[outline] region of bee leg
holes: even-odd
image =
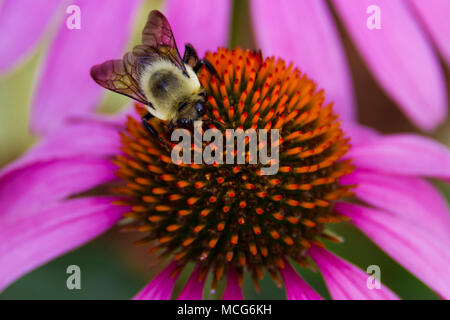
[[[193,68],[193,71],[196,73],[200,70],[202,66],[205,66],[208,71],[209,72],[214,76],[219,79],[220,79],[217,72],[215,68],[208,60],[204,59],[200,60],[198,60],[196,64]]]
[[[205,66],[208,71],[209,72],[214,76],[219,79],[218,73],[214,67],[208,60],[204,59],[199,60],[198,56],[195,49],[194,48],[191,44],[186,44],[185,46],[185,50],[183,58],[183,62],[191,66],[192,67],[194,72],[196,73],[200,70],[202,66]]]
[[[150,135],[157,139],[165,145],[168,146],[170,145],[164,140],[160,137],[158,133],[148,121],[154,116],[149,113],[148,113],[142,117],[142,122],[144,127]]]
[[[191,44],[186,44],[185,46],[185,50],[183,58],[183,62],[189,65],[193,68],[194,68],[198,61],[198,56],[194,48]]]

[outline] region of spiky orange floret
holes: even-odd
[[[343,219],[332,210],[333,201],[351,194],[349,187],[339,185],[338,178],[352,171],[350,162],[340,160],[350,147],[330,104],[324,106],[324,91],[316,91],[316,85],[291,64],[287,66],[283,60],[271,58],[263,60],[260,54],[238,48],[232,51],[221,48],[216,53],[207,53],[206,58],[215,66],[221,81],[202,69],[199,79],[209,95],[205,119],[211,118],[224,123],[226,128],[251,128],[280,129],[280,165],[277,175],[259,175],[259,165],[199,164],[175,164],[171,162],[169,149],[147,134],[138,119],[128,117],[126,132],[121,134],[124,155],[116,157],[115,162],[119,167],[118,173],[125,183],[116,189],[118,193],[127,197],[132,210],[127,216],[134,219],[129,227],[147,233],[138,243],[152,245],[151,251],[173,256],[181,268],[189,262],[200,264],[202,278],[211,270],[215,275],[214,279],[219,280],[225,269],[232,265],[238,270],[241,280],[244,267],[250,272],[257,286],[265,267],[278,284],[278,270],[287,256],[305,266],[305,253],[312,243],[320,245],[320,237],[329,239],[330,235],[324,231],[324,224]],[[169,136],[167,124],[157,119],[152,119],[152,124],[163,137]]]

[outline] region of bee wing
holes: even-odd
[[[105,88],[130,97],[144,104],[151,106],[140,88],[139,79],[141,72],[150,64],[162,58],[168,60],[182,70],[185,75],[189,77],[183,62],[180,56],[169,24],[166,18],[158,11],[152,11],[149,15],[148,20],[144,28],[142,35],[142,44],[134,47],[132,51],[125,54],[121,60],[110,60],[91,68],[91,77],[99,84]]]
[[[188,76],[184,63],[180,55],[169,23],[163,14],[156,10],[152,10],[149,15],[147,22],[142,33],[142,46],[146,46],[153,47],[160,56],[169,60],[179,68],[181,69],[186,76]],[[137,52],[136,55],[140,55]]]
[[[99,84],[105,88],[130,97],[144,104],[150,105],[143,93],[140,89],[137,81],[138,73],[138,61],[132,53],[126,53],[122,60],[110,60],[91,68],[91,77]]]

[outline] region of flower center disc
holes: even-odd
[[[246,267],[257,286],[265,268],[276,282],[280,283],[278,271],[287,257],[306,265],[307,249],[313,244],[320,244],[319,237],[329,237],[324,231],[324,223],[342,221],[342,217],[332,211],[333,201],[351,194],[350,187],[338,185],[338,178],[353,171],[349,160],[340,160],[350,147],[330,104],[324,106],[324,91],[316,91],[316,85],[291,64],[287,66],[283,60],[272,58],[262,59],[261,54],[247,50],[219,48],[216,53],[207,53],[206,57],[215,67],[219,75],[219,80],[203,69],[198,78],[208,94],[206,119],[214,119],[225,124],[226,129],[279,129],[279,171],[273,175],[260,175],[261,165],[243,164],[174,164],[171,159],[171,151],[147,134],[139,120],[129,116],[126,131],[120,135],[124,154],[116,157],[115,162],[119,167],[118,175],[126,182],[116,191],[129,199],[120,204],[131,205],[132,211],[126,215],[134,221],[127,227],[147,233],[138,243],[152,245],[151,252],[159,252],[161,256],[171,255],[179,264],[179,271],[190,261],[199,265],[201,278],[212,270],[216,282],[231,265],[237,270],[241,280]],[[158,119],[152,119],[151,124],[164,137],[170,136],[167,123]],[[142,107],[136,107],[139,113],[145,112]]]

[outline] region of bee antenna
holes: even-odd
[[[220,127],[225,128],[225,124],[217,120],[213,119],[209,119],[207,120],[215,124],[218,124]]]

